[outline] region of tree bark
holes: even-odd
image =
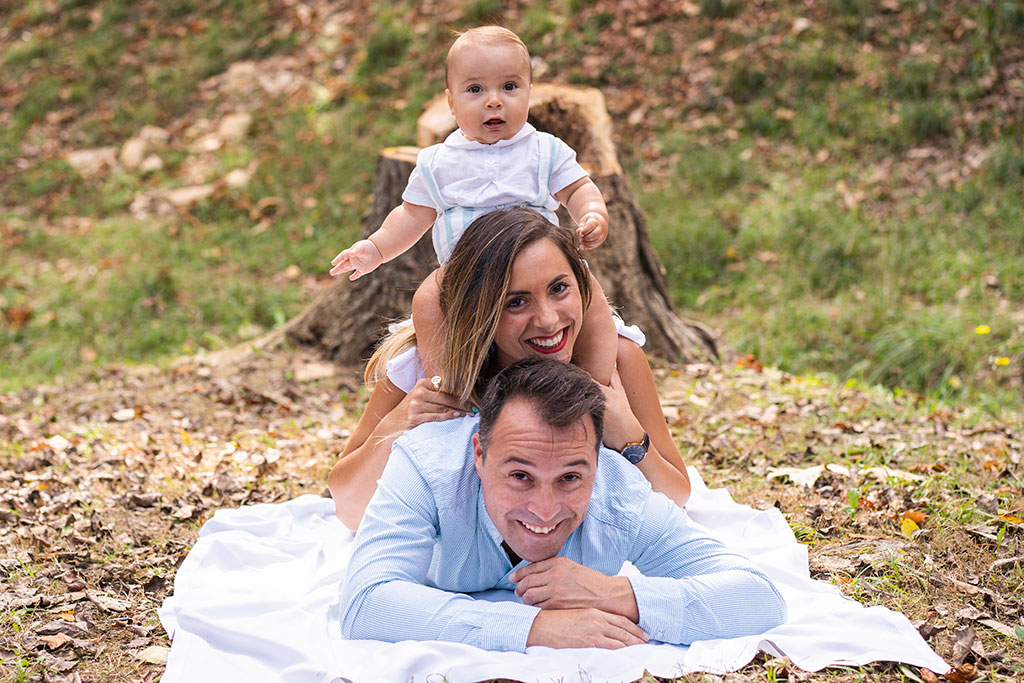
[[[609,210],[609,238],[598,248],[584,254],[612,304],[627,322],[638,324],[647,336],[646,354],[675,362],[714,360],[719,356],[716,336],[703,324],[678,317],[672,307],[661,265],[650,244],[646,223],[617,160],[611,134],[611,125],[602,94],[596,89],[537,83],[532,89],[530,122],[541,130],[553,133],[571,146],[603,194]],[[429,232],[409,251],[354,283],[341,276],[312,304],[286,326],[286,337],[294,343],[316,346],[324,356],[344,365],[364,362],[390,321],[408,316],[415,287],[437,266]],[[417,148],[384,149],[379,160],[373,206],[363,220],[363,237],[377,229],[390,210],[401,203],[401,195],[414,164]],[[422,147],[440,142],[456,127],[443,96],[432,101],[418,121],[417,143]],[[567,225],[573,225],[563,208],[559,211],[560,220]]]

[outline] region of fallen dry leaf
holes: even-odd
[[[39,640],[45,643],[50,650],[56,650],[65,645],[73,642],[75,640],[69,636],[62,633],[60,633],[53,635],[47,635],[39,636]]]
[[[980,592],[980,589],[976,586],[950,578],[945,579],[950,582],[958,591],[970,595],[976,594]]]
[[[908,537],[913,537],[915,531],[919,531],[920,528],[915,521],[907,517],[901,518],[900,527],[903,534]]]
[[[56,671],[59,673],[66,673],[75,667],[78,663],[77,659],[64,659],[51,654],[45,651],[37,653],[37,658],[40,664],[45,667]]]
[[[969,683],[980,677],[980,673],[974,665],[969,663],[965,663],[955,667],[952,671],[943,676],[949,683]]]
[[[869,467],[863,471],[871,475],[880,481],[886,481],[890,479],[900,479],[906,481],[924,481],[926,477],[908,472],[888,467],[881,466]]]
[[[98,591],[85,591],[89,600],[98,607],[107,611],[118,612],[122,612],[129,609],[130,603],[124,600],[112,597]]]
[[[844,476],[849,476],[849,469],[844,466],[833,463],[820,465],[804,468],[787,467],[769,468],[767,474],[769,478],[780,478],[784,477],[788,478],[795,484],[805,486],[813,486],[819,477],[827,471]]]
[[[758,372],[763,372],[764,367],[762,363],[758,361],[756,357],[751,353],[747,353],[737,361],[736,365],[741,368],[746,367],[750,368]]]
[[[1014,629],[1007,625],[993,619],[987,618],[982,618],[977,620],[980,623],[985,625],[1003,635],[1009,638],[1014,639],[1016,636]]]
[[[3,319],[7,326],[15,330],[18,330],[31,320],[34,314],[34,309],[28,306],[12,306],[3,310]]]
[[[956,665],[958,670],[963,663],[966,657],[970,654],[977,636],[973,628],[966,626],[955,631],[954,635],[955,639],[952,652],[951,661]],[[964,680],[974,680],[972,677]]]
[[[918,510],[909,510],[904,512],[901,516],[903,519],[907,519],[911,520],[917,524],[923,523],[927,518],[927,514],[922,511]]]
[[[975,621],[987,616],[985,612],[983,612],[972,605],[968,605],[956,612],[954,616],[959,619],[965,619]]]

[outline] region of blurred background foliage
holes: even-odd
[[[741,2],[737,0],[555,0],[551,2],[341,2],[266,0],[32,0],[0,10],[0,390],[10,390],[110,363],[149,362],[232,345],[280,325],[303,308],[326,282],[329,259],[356,237],[370,200],[377,154],[383,147],[414,143],[416,117],[425,103],[443,90],[443,58],[453,30],[496,21],[518,31],[532,51],[536,78],[599,87],[607,98],[622,162],[636,192],[680,310],[715,327],[736,350],[797,374],[825,373],[917,394],[934,403],[971,401],[992,412],[1024,404],[1024,9],[1017,1],[843,0]],[[161,127],[168,139],[152,150],[160,163],[129,168],[116,157],[145,126]],[[210,185],[209,195],[168,211],[145,212],[143,199],[195,185]],[[220,121],[241,111],[252,117],[240,139],[216,138]],[[108,148],[106,165],[86,172],[68,153]],[[251,64],[250,80],[232,81],[239,64]]]

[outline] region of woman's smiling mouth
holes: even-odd
[[[536,337],[525,340],[530,347],[543,354],[551,354],[559,352],[565,347],[568,336],[567,333],[567,328],[563,328],[558,332],[553,335],[546,337]]]

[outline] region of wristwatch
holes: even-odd
[[[645,431],[641,440],[637,442],[629,442],[621,449],[620,454],[628,460],[632,464],[637,465],[646,457],[650,443],[649,435]]]

